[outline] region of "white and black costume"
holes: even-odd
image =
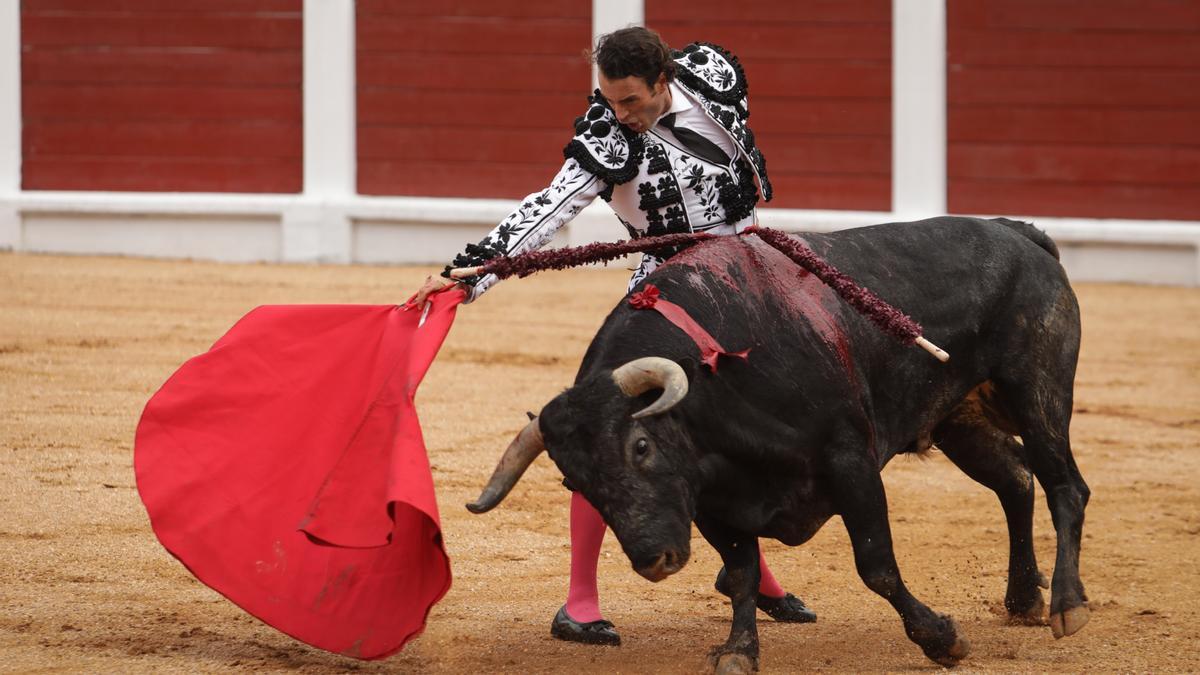
[[[675,81],[671,82],[672,106],[647,132],[638,135],[623,126],[598,90],[589,99],[589,110],[575,121],[575,136],[564,150],[565,163],[548,188],[530,195],[486,237],[455,258],[453,267],[477,266],[498,255],[513,255],[537,249],[598,196],[606,200],[633,238],[683,232],[737,233],[754,223],[754,209],[760,194],[767,201],[772,197],[764,159],[747,124],[748,112],[746,79],[737,58],[717,45],[695,42],[673,55],[678,66]],[[664,120],[698,133],[723,150],[727,163],[701,157],[670,130]],[[630,282],[630,289],[656,268],[672,251],[647,252]],[[474,300],[498,280],[492,275],[463,280],[473,287],[469,300]]]

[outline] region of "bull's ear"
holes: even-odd
[[[546,443],[547,449],[553,458],[555,448],[561,441],[567,432],[570,417],[568,413],[567,397],[570,389],[561,393],[545,405],[537,416],[541,432]]]

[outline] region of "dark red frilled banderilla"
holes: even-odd
[[[753,226],[741,234],[753,233],[814,275],[883,331],[905,344],[917,344],[944,363],[950,356],[923,337],[921,326],[906,315],[851,279],[798,241],[778,230]],[[718,236],[704,233],[678,233],[609,243],[601,242],[581,246],[530,252],[508,257],[496,257],[480,266],[454,269],[450,271],[451,278],[458,279],[481,275],[493,274],[502,279],[513,276],[524,277],[543,270],[560,269],[600,262],[608,262],[632,253],[669,247],[689,245]]]

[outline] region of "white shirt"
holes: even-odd
[[[676,125],[690,129],[716,144],[730,157],[736,157],[738,153],[737,147],[728,132],[702,111],[696,103],[691,100],[690,96],[674,82],[669,82],[672,99],[672,104],[665,114],[656,121],[654,130],[661,135],[668,135],[674,140],[674,134],[660,123],[662,118],[672,113],[676,114]]]

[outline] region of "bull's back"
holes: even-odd
[[[943,365],[917,348],[899,343],[849,306],[817,278],[753,235],[709,241],[679,254],[646,281],[668,289],[731,351],[754,345],[761,351],[749,361],[787,373],[801,395],[814,391],[828,400],[850,397],[876,400],[893,418],[880,425],[902,437],[910,432],[909,425],[925,425],[972,387],[991,376],[997,366],[1051,315],[1077,306],[1051,240],[1036,229],[1023,223],[947,217],[914,222],[879,225],[831,233],[799,235],[814,252],[922,325],[924,336],[951,352],[951,362]]]
[[[1011,220],[944,217],[906,223],[892,223],[823,234],[798,234],[799,239],[838,269],[929,328],[950,330],[983,320],[988,312],[1013,310],[1005,305],[1024,296],[1035,302],[1049,291],[1069,288],[1052,240],[1029,224]],[[811,323],[818,333],[827,334],[834,324],[846,321],[848,307],[828,286],[757,237],[746,235],[710,241],[688,249],[671,259],[647,283],[679,282],[703,304],[709,305],[705,314],[723,315],[721,304],[731,302],[782,314],[789,320]]]
[[[877,293],[888,296],[898,304],[925,305],[929,300],[969,296],[982,303],[1003,294],[1007,286],[1028,280],[1055,285],[1065,285],[1066,279],[1057,257],[1057,248],[1046,235],[1029,224],[1001,219],[990,220],[960,217],[943,217],[919,221],[871,226],[825,234],[801,235],[801,239],[838,268]]]
[[[1012,329],[1009,323],[1018,317],[1032,322],[1065,302],[1075,302],[1067,277],[1057,258],[1057,248],[1046,235],[1029,224],[1003,219],[991,220],[961,217],[944,217],[906,223],[895,223],[800,237],[821,256],[921,324],[927,337],[937,343],[988,337],[991,333],[1002,339]]]

